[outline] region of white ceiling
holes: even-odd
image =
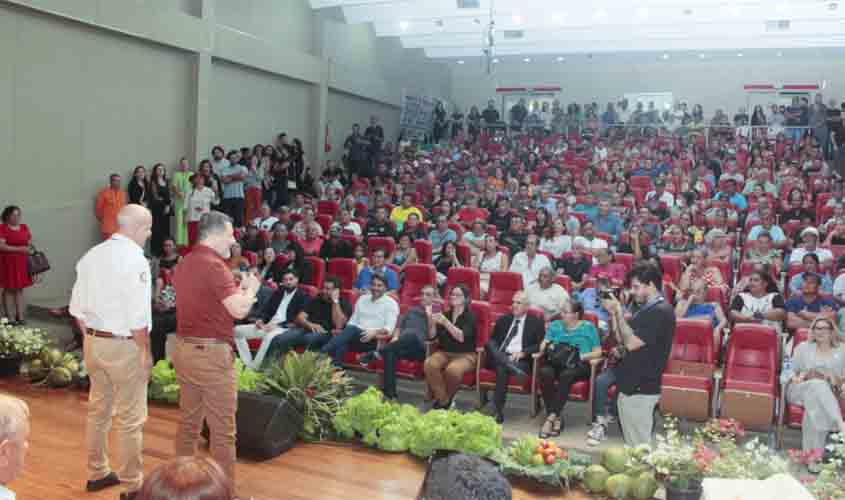
[[[399,37],[405,48],[423,48],[428,57],[464,59],[482,56],[492,2],[495,25],[495,55],[558,55],[645,52],[694,52],[827,47],[845,47],[845,0],[600,0],[576,2],[569,0],[475,0],[479,8],[458,8],[458,4],[473,0],[309,0],[313,9],[339,7],[347,23],[371,23],[377,36]],[[508,30],[521,31],[521,38],[508,38]]]

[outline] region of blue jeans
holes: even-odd
[[[608,394],[610,386],[616,383],[616,374],[613,368],[609,368],[602,371],[596,378],[593,399],[593,415],[594,419],[599,416],[606,416],[608,413],[614,417],[618,416],[618,411],[615,398],[608,407]]]
[[[396,378],[396,365],[399,359],[404,359],[418,361],[424,361],[426,352],[424,343],[414,334],[410,332],[405,334],[400,334],[399,338],[394,342],[389,343],[379,350],[379,352],[384,361],[384,375],[383,392],[385,397],[397,399]]]
[[[367,352],[375,350],[377,345],[375,340],[368,342],[361,342],[361,336],[364,332],[362,329],[354,325],[347,325],[342,331],[321,348],[321,352],[330,356],[335,366],[342,367],[345,354],[349,351],[356,352]]]
[[[320,348],[330,340],[331,336],[329,333],[323,334],[309,331],[299,328],[293,328],[276,337],[272,340],[265,359],[274,361],[279,359],[285,355],[288,351],[297,347],[304,346],[309,350],[315,350]]]

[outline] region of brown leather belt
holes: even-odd
[[[133,340],[133,335],[126,336],[116,335],[110,332],[103,331],[94,329],[88,329],[87,332],[88,335],[97,337],[102,338],[109,338],[119,340]]]
[[[226,345],[234,349],[232,342],[227,340],[216,338],[194,337],[182,337],[180,336],[176,338],[185,343],[194,345],[198,349],[203,349],[209,345],[215,345],[219,344]]]

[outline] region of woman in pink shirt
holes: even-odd
[[[620,285],[624,283],[626,275],[626,267],[622,264],[613,262],[613,256],[609,249],[605,248],[601,248],[594,251],[594,255],[599,263],[591,267],[589,274],[592,277],[606,276],[610,280],[613,285]]]

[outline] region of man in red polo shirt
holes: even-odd
[[[465,226],[470,226],[477,220],[481,220],[486,221],[489,215],[486,209],[478,207],[478,196],[474,193],[469,193],[466,198],[466,205],[458,211],[457,217],[458,221]]]
[[[238,287],[224,259],[230,258],[230,247],[235,242],[231,218],[219,212],[213,211],[202,216],[198,229],[198,243],[188,255],[183,258],[175,270],[173,282],[176,291],[177,339],[172,358],[180,389],[180,403],[181,419],[175,442],[176,455],[193,457],[204,418],[209,425],[211,454],[224,470],[235,488],[235,450],[237,395],[237,378],[234,366],[233,336],[234,320],[245,318],[254,302],[260,283],[253,274],[246,274]]]

